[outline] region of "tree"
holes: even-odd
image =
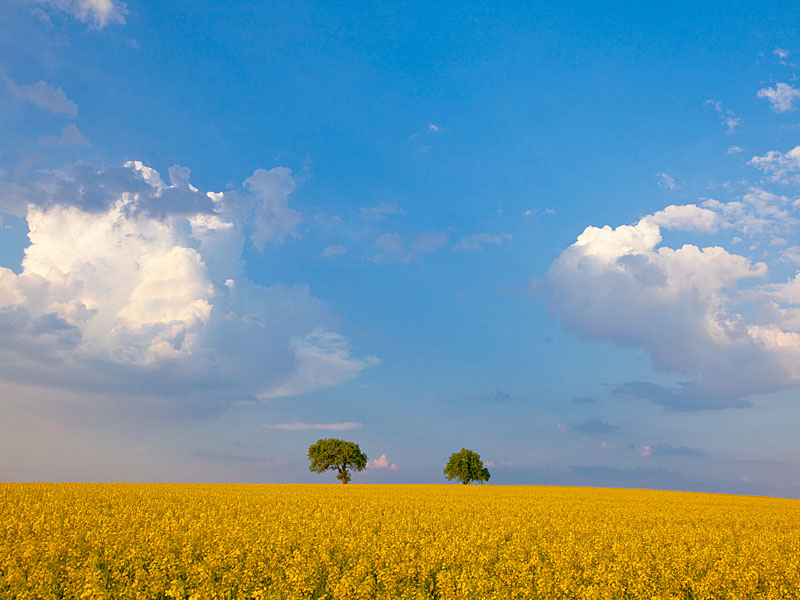
[[[468,484],[472,481],[477,481],[481,483],[490,479],[490,475],[489,470],[485,467],[478,454],[468,449],[462,448],[459,452],[451,455],[445,468],[444,473],[447,477],[449,481],[455,478],[460,480],[464,485]]]
[[[329,439],[320,439],[308,448],[308,458],[312,461],[309,470],[320,474],[328,470],[338,470],[337,478],[346,485],[351,479],[350,471],[363,471],[367,464],[367,456],[361,452],[359,446],[352,442],[331,438]]]

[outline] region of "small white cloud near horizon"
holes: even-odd
[[[510,461],[503,461],[497,462],[493,460],[483,461],[484,466],[488,468],[500,467],[500,468],[513,466],[513,463]]]
[[[367,463],[367,468],[383,470],[386,469],[394,471],[400,470],[399,469],[398,465],[390,462],[385,453],[383,453],[379,458],[371,460]]]
[[[631,446],[639,456],[646,457],[657,456],[680,457],[694,457],[704,455],[700,449],[684,446],[676,446],[666,443],[651,443],[635,446]]]
[[[770,102],[772,110],[777,113],[781,113],[793,110],[795,101],[800,97],[800,89],[794,87],[788,84],[780,82],[773,87],[767,87],[760,89],[757,93],[758,98],[766,98]]]
[[[278,424],[262,424],[263,428],[282,431],[295,431],[318,430],[345,431],[356,429],[362,427],[362,423],[348,422],[321,424],[311,424],[299,422],[294,423]]]

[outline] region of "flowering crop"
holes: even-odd
[[[685,599],[800,598],[800,503],[791,500],[653,491],[547,487],[468,486],[103,484],[0,483],[0,598],[342,598],[490,598]]]

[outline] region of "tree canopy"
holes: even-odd
[[[340,439],[329,438],[319,440],[308,448],[308,457],[311,462],[308,470],[318,473],[322,473],[328,470],[334,470],[338,471],[337,477],[343,484],[347,484],[351,478],[350,471],[363,471],[367,464],[367,456],[360,449],[358,444]]]
[[[455,478],[459,480],[464,484],[468,484],[472,481],[477,481],[481,484],[490,479],[490,473],[481,460],[480,455],[463,447],[460,451],[451,455],[445,468],[444,473],[449,481]]]

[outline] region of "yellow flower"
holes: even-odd
[[[545,487],[367,486],[124,484],[14,484],[0,484],[0,598],[140,598],[367,599],[556,598],[677,600],[687,598],[800,598],[800,504],[790,500],[666,492]]]

